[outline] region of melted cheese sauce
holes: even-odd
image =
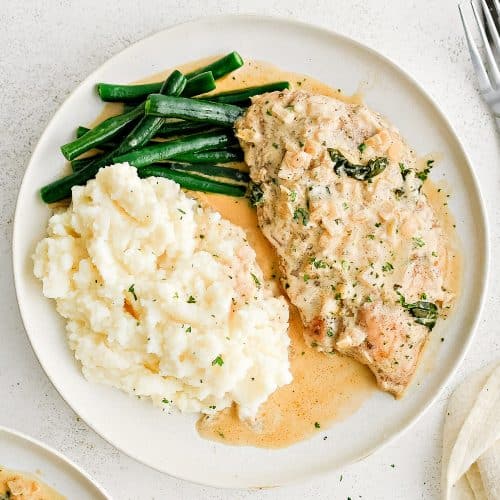
[[[269,448],[279,448],[288,446],[325,429],[334,422],[351,416],[376,389],[375,380],[369,369],[352,359],[336,354],[323,354],[307,346],[303,338],[303,328],[298,312],[294,306],[290,305],[290,359],[293,382],[287,386],[279,388],[261,407],[258,417],[254,423],[239,420],[235,408],[227,409],[213,416],[203,416],[198,420],[197,429],[201,437],[233,445],[246,445]],[[245,229],[250,244],[256,252],[257,260],[267,279],[273,281],[277,291],[281,289],[277,279],[278,266],[276,253],[258,227],[256,213],[246,199],[238,199],[225,196],[192,192],[191,195],[218,211],[223,217]],[[256,61],[246,61],[245,66],[218,81],[215,92],[219,92],[282,80],[289,80],[292,87],[336,98],[348,103],[362,103],[363,97],[360,92],[349,96],[307,76],[281,70],[267,63]],[[447,276],[448,289],[458,293],[461,274],[461,262],[453,220],[447,210],[445,190],[426,180],[425,192],[444,227],[453,245]],[[112,103],[106,106],[93,125],[121,111],[121,105]],[[187,72],[211,62],[218,57],[212,57],[181,66],[179,70]],[[135,83],[148,83],[162,80],[170,73],[169,69]],[[241,164],[240,168],[247,170],[245,165]]]
[[[66,498],[42,482],[36,477],[32,475],[9,470],[0,467],[0,499],[7,498],[14,500],[64,500]]]

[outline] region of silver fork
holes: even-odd
[[[472,11],[479,29],[480,36],[484,47],[485,57],[485,62],[483,63],[477,46],[472,37],[471,32],[466,22],[460,4],[459,10],[472,63],[478,79],[480,92],[483,98],[492,111],[494,117],[499,131],[500,131],[500,70],[499,66],[500,56],[500,35],[493,16],[496,16],[497,22],[500,16],[500,0],[480,0],[481,9],[483,18],[479,13],[475,5],[471,0]]]

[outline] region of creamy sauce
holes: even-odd
[[[14,500],[20,499],[27,500],[63,500],[66,498],[48,486],[33,475],[5,469],[0,466],[0,499],[7,498]]]
[[[423,190],[436,214],[444,230],[449,245],[445,280],[446,288],[452,292],[455,296],[452,308],[446,311],[441,311],[441,315],[444,319],[449,316],[458,301],[461,290],[461,283],[463,271],[463,259],[460,242],[455,227],[456,227],[455,220],[449,209],[448,203],[450,194],[450,190],[445,181],[434,182],[428,178],[423,186]],[[441,343],[445,341],[445,337],[439,338],[432,334],[428,336],[427,344],[419,362],[419,369],[415,375],[415,379],[423,380],[426,374],[431,373],[438,361],[439,347]],[[439,160],[439,155],[434,154],[425,156],[425,160],[432,158]]]
[[[446,234],[449,246],[445,281],[447,289],[454,293],[455,297],[454,305],[456,304],[460,289],[463,266],[462,254],[460,250],[460,244],[456,230],[456,224],[453,215],[450,213],[448,204],[450,195],[450,191],[445,181],[433,182],[428,178],[423,186],[423,190],[436,214]]]
[[[205,438],[233,445],[247,445],[270,448],[286,447],[326,428],[332,423],[352,415],[376,389],[374,378],[368,368],[349,358],[336,354],[323,354],[306,345],[303,338],[303,328],[297,309],[290,305],[290,324],[289,335],[291,340],[290,355],[291,370],[294,378],[292,383],[277,390],[262,406],[256,422],[252,423],[239,420],[235,407],[220,412],[214,416],[201,417],[197,425],[198,432]],[[245,229],[250,244],[256,252],[258,262],[266,278],[274,283],[275,289],[279,290],[277,257],[273,248],[259,229],[255,211],[245,199],[239,199],[218,195],[192,192],[193,196],[218,211],[223,217]],[[362,92],[348,96],[312,78],[299,74],[280,70],[270,64],[256,61],[247,61],[244,67],[217,81],[217,92],[257,85],[280,80],[290,80],[292,87],[333,97],[351,103],[362,103]],[[447,209],[445,189],[428,181],[425,184],[425,192],[452,242],[457,243],[454,222]],[[447,280],[449,289],[458,293],[461,274],[461,259],[456,245],[452,248]],[[108,104],[92,125],[96,124],[121,110],[120,104]],[[212,57],[181,66],[180,70],[186,72],[209,63],[217,57]],[[170,72],[164,71],[135,83],[147,83],[163,80]],[[241,163],[240,168],[245,169],[245,165]]]
[[[303,327],[297,309],[290,305],[290,323],[289,334],[291,339],[290,358],[293,383],[280,388],[263,404],[255,425],[239,420],[234,408],[222,411],[213,417],[201,417],[197,425],[198,431],[203,437],[231,444],[275,448],[288,446],[326,428],[333,421],[345,418],[357,410],[376,388],[373,376],[367,368],[352,359],[335,354],[326,355],[318,352],[305,344],[303,336]],[[256,252],[258,262],[266,279],[275,281],[275,286],[279,287],[276,277],[278,265],[274,249],[264,236],[258,227],[256,213],[246,200],[239,200],[224,196],[200,193],[193,193],[200,201],[211,206],[229,220],[245,230],[250,244]]]

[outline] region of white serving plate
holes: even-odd
[[[363,458],[409,427],[435,399],[462,359],[471,341],[483,302],[488,266],[488,242],[485,212],[472,168],[459,140],[437,105],[415,81],[393,63],[374,51],[352,40],[329,31],[294,21],[255,16],[224,16],[190,22],[160,32],[133,45],[111,59],[86,79],[63,104],[45,130],[34,152],[24,178],[17,203],[13,243],[14,274],[20,309],[33,348],[49,378],[66,401],[94,430],[119,449],[138,460],[168,474],[203,484],[225,487],[266,487],[302,480]],[[64,163],[58,147],[71,139],[76,126],[92,121],[103,106],[93,90],[97,81],[129,82],[189,61],[237,49],[245,57],[268,61],[284,69],[307,74],[347,93],[354,93],[361,82],[369,82],[365,95],[367,104],[390,119],[419,153],[440,152],[444,158],[431,174],[435,180],[445,179],[452,192],[450,202],[463,248],[464,265],[463,290],[453,315],[435,328],[414,383],[403,400],[397,401],[380,391],[369,399],[355,414],[312,438],[286,449],[274,450],[227,446],[204,440],[195,432],[195,416],[168,415],[149,404],[108,387],[92,384],[86,381],[66,344],[63,323],[56,313],[54,304],[42,296],[40,283],[33,277],[31,256],[37,241],[43,237],[49,212],[38,196],[38,188],[60,176]]]
[[[55,450],[32,438],[13,430],[0,426],[0,465],[6,469],[31,474],[69,499],[90,500],[106,500],[110,498],[104,490],[99,486],[81,469],[75,464]]]

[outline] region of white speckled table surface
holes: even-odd
[[[451,391],[467,374],[500,356],[500,334],[498,323],[500,308],[500,283],[496,278],[500,270],[500,147],[492,120],[479,97],[461,30],[455,0],[341,0],[331,1],[272,0],[236,1],[222,0],[154,0],[148,1],[122,0],[73,2],[69,0],[25,1],[5,0],[0,13],[2,55],[0,59],[0,282],[0,394],[3,402],[0,423],[31,435],[58,449],[83,467],[117,499],[177,498],[182,499],[269,499],[315,498],[322,499],[430,499],[439,497],[441,434],[446,399]],[[234,491],[206,488],[172,478],[141,465],[113,448],[80,421],[54,389],[37,362],[24,331],[17,307],[11,268],[11,235],[16,197],[25,168],[35,144],[52,115],[75,86],[107,59],[132,43],[158,30],[204,14],[245,13],[249,12],[293,17],[333,29],[353,37],[390,57],[416,78],[439,103],[464,143],[477,173],[489,216],[492,248],[492,271],[485,309],[472,347],[452,381],[438,400],[411,430],[382,450],[352,466],[309,483],[265,491]]]

